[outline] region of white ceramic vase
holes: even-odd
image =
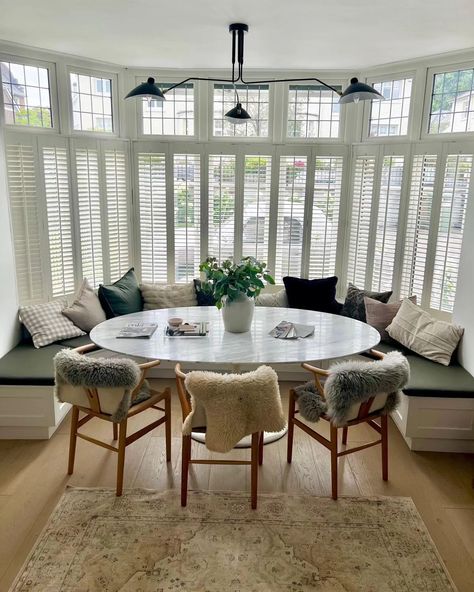
[[[226,298],[223,299],[222,317],[223,317],[224,327],[226,331],[234,333],[243,333],[249,331],[251,326],[254,312],[255,302],[255,298],[250,298],[242,292],[236,299],[230,301]]]

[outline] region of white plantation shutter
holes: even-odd
[[[46,300],[47,291],[43,276],[43,272],[41,252],[41,239],[42,229],[36,168],[35,148],[31,145],[23,144],[7,144],[6,148],[7,166],[7,172],[9,191],[17,281],[20,303],[24,304]]]
[[[417,295],[419,305],[423,296],[425,269],[427,259],[431,214],[434,191],[437,161],[437,155],[415,155],[413,160],[407,217],[405,227],[405,242],[400,292],[402,297]]]
[[[52,296],[55,297],[74,292],[75,279],[74,274],[74,259],[71,214],[71,196],[69,183],[68,162],[68,153],[65,147],[44,146],[42,150],[43,154],[43,168],[47,218]]]
[[[352,211],[350,230],[347,279],[361,289],[365,287],[366,279],[367,260],[371,220],[371,213],[374,190],[376,156],[360,156],[355,159],[354,167]]]
[[[244,166],[244,191],[242,253],[243,257],[252,256],[266,263],[268,256],[269,224],[271,177],[271,156],[252,155],[245,157]]]
[[[472,171],[473,155],[469,154],[447,155],[441,202],[431,294],[431,308],[447,312],[452,312],[454,305],[462,243],[465,217]]]
[[[316,160],[311,233],[309,263],[309,278],[318,278],[330,276],[335,273],[338,242],[338,229],[343,167],[343,158],[338,156],[327,157],[319,155]]]
[[[167,283],[167,231],[166,208],[166,181],[165,154],[155,153],[138,153],[138,160],[139,219],[140,231],[141,275],[143,281]]]
[[[209,222],[208,245],[208,254],[222,260],[233,256],[234,246],[235,189],[235,169],[236,159],[234,155],[209,155]]]
[[[104,149],[105,191],[106,198],[108,251],[107,255],[110,280],[115,281],[127,271],[130,265],[129,215],[128,210],[130,200],[127,178],[127,161],[125,151],[118,149]]]
[[[300,277],[301,273],[304,220],[305,199],[307,168],[307,156],[281,156],[280,162],[278,201],[277,238],[275,265],[275,280],[280,281],[287,275]]]
[[[173,163],[174,189],[174,216],[175,282],[188,282],[199,276],[200,252],[200,156],[196,154],[174,154]]]
[[[382,162],[380,188],[378,207],[373,267],[372,290],[377,291],[387,291],[393,288],[393,277],[396,254],[397,238],[400,205],[403,175],[404,156],[384,156]]]
[[[87,278],[94,288],[104,281],[102,238],[102,223],[99,172],[98,149],[76,148],[76,174],[79,221],[80,246],[82,269],[82,275]]]

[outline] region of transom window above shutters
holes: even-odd
[[[71,72],[70,75],[71,95],[71,99],[73,119],[73,129],[81,131],[110,133],[114,131],[114,125],[112,107],[112,79],[108,78]]]
[[[195,128],[194,99],[194,85],[192,83],[183,85],[165,93],[166,101],[159,101],[154,99],[146,98],[142,99],[142,127],[144,135],[187,136],[193,136]],[[171,86],[171,83],[160,83],[160,88],[164,91]]]

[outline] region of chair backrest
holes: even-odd
[[[59,400],[73,404],[87,411],[113,416],[121,410],[126,413],[131,403],[131,393],[141,383],[142,373],[139,366],[132,360],[124,358],[102,358],[86,356],[73,350],[63,349],[54,357],[55,377],[55,391]]]
[[[409,363],[400,352],[395,351],[387,354],[382,359],[371,362],[352,360],[338,363],[331,367],[324,386],[324,393],[328,408],[328,414],[333,419],[334,423],[342,425],[346,422],[358,419],[362,419],[393,407],[396,403],[399,391],[406,385],[409,379]]]
[[[185,387],[185,382],[186,374],[182,371],[179,363],[175,365],[175,370],[177,389],[181,407],[183,419],[183,422],[190,413],[192,409],[191,404],[191,398]]]

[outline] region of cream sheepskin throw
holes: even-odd
[[[192,430],[193,417],[198,406],[203,408],[206,416],[206,447],[210,450],[218,452],[229,452],[244,436],[261,431],[274,432],[282,430],[286,424],[282,408],[277,375],[273,369],[267,366],[261,366],[255,371],[242,374],[220,374],[203,371],[194,371],[187,374],[184,385],[191,397],[192,411],[183,423],[183,433],[189,435]]]

